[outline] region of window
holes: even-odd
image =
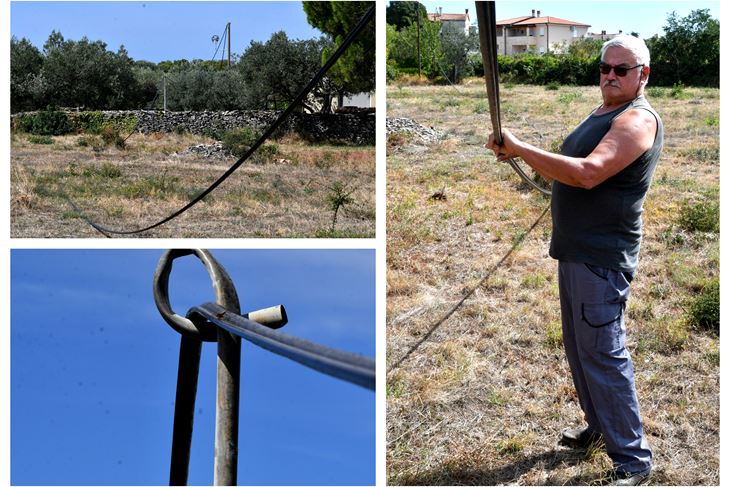
[[[544,27],[540,27],[539,30],[539,35],[541,36],[545,36],[545,29]]]

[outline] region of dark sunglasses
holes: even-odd
[[[632,67],[614,66],[601,62],[599,65],[600,72],[605,75],[609,74],[613,68],[614,73],[619,77],[623,77],[627,75],[629,70],[645,66],[641,64]]]

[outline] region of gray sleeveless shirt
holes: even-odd
[[[609,130],[614,119],[629,109],[646,109],[657,119],[657,129],[653,146],[620,172],[590,190],[571,186],[554,181],[552,187],[552,210],[553,230],[550,248],[550,256],[558,260],[589,264],[634,274],[637,267],[641,235],[643,203],[650,185],[653,174],[663,146],[663,125],[660,117],[642,95],[616,110],[600,115],[589,115],[565,140],[561,148],[561,154],[572,157],[586,157],[592,152]]]

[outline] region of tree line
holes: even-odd
[[[401,76],[419,73],[435,81],[446,78],[450,82],[456,83],[466,76],[483,76],[483,66],[476,32],[456,32],[443,29],[441,22],[429,20],[424,6],[418,2],[393,2],[386,8],[387,34],[387,73],[389,81]],[[707,9],[699,9],[682,18],[674,12],[668,16],[663,36],[656,35],[645,40],[651,54],[651,84],[659,86],[673,86],[678,85],[719,87],[720,31],[719,20],[712,18]],[[498,56],[499,70],[503,80],[531,84],[543,84],[554,83],[574,85],[591,85],[596,84],[602,41],[593,39],[583,39],[563,47],[562,53],[539,54],[530,52],[514,56]]]
[[[163,86],[165,90],[167,108],[171,110],[230,110],[283,109],[291,102],[370,6],[373,2],[302,2],[308,22],[325,34],[317,39],[300,40],[290,39],[284,31],[274,33],[266,42],[252,41],[243,53],[235,56],[233,65],[229,68],[227,62],[200,60],[179,60],[156,63],[132,59],[122,45],[115,53],[101,40],[91,41],[85,37],[80,40],[66,40],[60,32],[53,31],[40,50],[27,39],[11,37],[11,112],[38,110],[48,107],[82,107],[87,110],[158,109],[163,107]],[[372,21],[305,102],[305,109],[328,111],[334,97],[340,100],[346,95],[375,89],[375,29]]]

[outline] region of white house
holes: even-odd
[[[469,15],[469,11],[467,8],[463,14],[445,13],[442,12],[442,7],[439,7],[437,12],[427,14],[430,21],[440,21],[442,24],[442,32],[462,32],[468,35],[471,25],[471,21]]]
[[[565,46],[586,36],[590,25],[550,16],[541,16],[539,11],[532,10],[532,15],[497,21],[497,35],[498,53],[509,56],[526,52],[548,53],[553,52],[558,52]]]

